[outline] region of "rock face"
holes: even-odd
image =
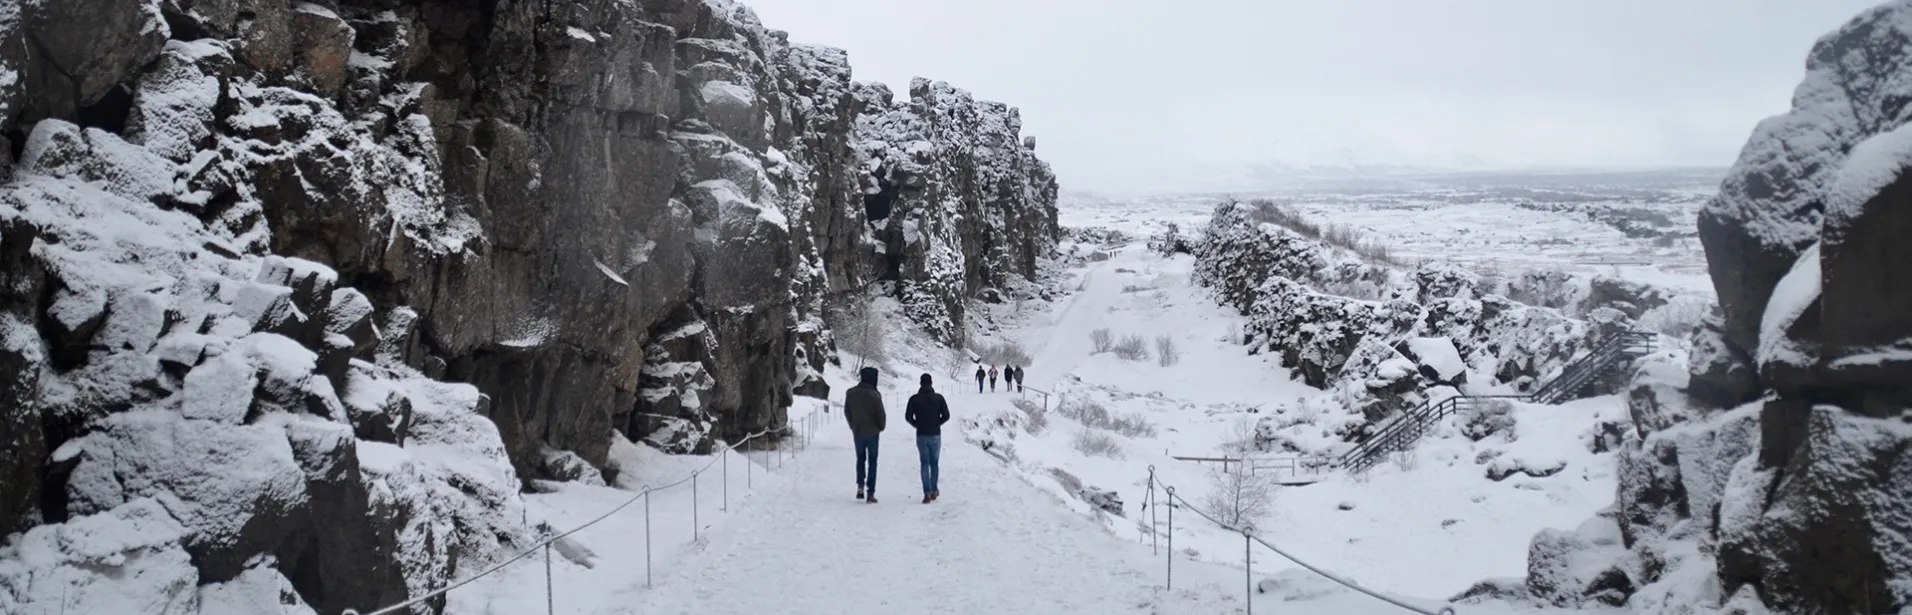
[[[926,327],[958,339],[968,299],[1033,271],[1056,243],[1055,178],[1020,135],[1016,111],[940,83],[914,82],[909,102],[852,81],[843,51],[792,44],[730,0],[572,0],[536,3],[464,3],[429,0],[73,0],[0,6],[0,218],[0,370],[13,375],[0,385],[0,529],[36,551],[0,549],[0,612],[59,612],[57,578],[118,586],[148,602],[92,605],[88,612],[250,612],[288,600],[320,614],[375,607],[432,590],[530,539],[517,493],[532,480],[599,480],[615,435],[686,453],[707,450],[714,441],[781,425],[794,391],[828,394],[817,374],[835,357],[821,307],[882,281]],[[139,536],[133,543],[76,539],[117,533]],[[198,573],[153,572],[188,560]]]
[[[1912,89],[1901,77],[1912,65],[1912,3],[1900,0],[1868,10],[1814,45],[1790,112],[1761,122],[1699,224],[1722,313],[1694,334],[1691,359],[1667,358],[1640,373],[1628,400],[1634,426],[1622,448],[1616,517],[1626,550],[1571,549],[1627,572],[1636,587],[1626,605],[1636,612],[1896,613],[1912,605],[1912,504],[1912,305],[1912,250],[1903,239],[1912,228],[1912,119],[1904,103]]]
[[[1253,204],[1225,202],[1216,207],[1203,236],[1194,246],[1196,282],[1212,289],[1221,303],[1242,311],[1249,319],[1244,342],[1254,352],[1279,353],[1282,363],[1311,386],[1339,389],[1345,401],[1372,422],[1425,401],[1426,387],[1506,383],[1524,391],[1538,387],[1608,336],[1631,327],[1633,320],[1614,308],[1594,308],[1583,318],[1570,318],[1557,309],[1520,303],[1493,292],[1472,272],[1436,263],[1407,271],[1366,263],[1275,224],[1259,222]],[[1414,346],[1443,349],[1437,362]]]

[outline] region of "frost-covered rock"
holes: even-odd
[[[1527,591],[1532,598],[1561,607],[1574,607],[1600,605],[1623,606],[1636,589],[1636,584],[1624,566],[1628,554],[1622,545],[1617,525],[1610,519],[1597,517],[1584,523],[1574,531],[1546,530],[1535,537],[1530,546]]]

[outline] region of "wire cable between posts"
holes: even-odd
[[[1347,578],[1309,563],[1272,544],[1251,532],[1233,530],[1305,569],[1343,586],[1400,608],[1424,615],[1456,615],[1456,610],[1450,605],[1437,610],[1420,607],[1369,589]],[[1149,484],[1162,486],[1166,490],[1171,518],[1176,507],[1183,507],[1219,526],[1226,528],[1226,524],[1177,495],[1174,488],[1160,481],[1150,467]],[[1168,556],[1172,560],[1174,554],[1172,548]],[[1170,545],[1173,540],[1171,524]]]
[[[513,563],[538,553],[542,550],[548,552],[549,547],[557,541],[602,522],[640,500],[648,501],[648,495],[653,491],[659,491],[675,487],[690,481],[722,460],[728,460],[728,454],[719,454],[712,460],[688,476],[666,485],[648,486],[608,511],[572,529],[550,536],[535,543],[529,548],[499,562],[476,574],[429,593],[378,609],[362,613],[355,609],[345,609],[341,615],[389,615],[449,593],[499,571]],[[791,430],[791,424],[787,419],[783,426],[750,434],[734,442],[725,444],[723,453],[729,453],[741,445],[757,438]]]

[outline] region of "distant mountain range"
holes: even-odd
[[[1600,189],[1653,190],[1710,189],[1717,187],[1727,171],[1726,167],[1694,167],[1630,169],[1558,168],[1498,169],[1461,169],[1382,164],[1322,165],[1252,164],[1228,170],[1217,168],[1174,182],[1190,189],[1150,191],[1155,195],[1239,195],[1294,192],[1331,192],[1352,193],[1508,187],[1544,189]],[[1065,178],[1064,190],[1086,195],[1095,192],[1070,190]]]

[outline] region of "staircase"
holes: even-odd
[[[1470,410],[1481,404],[1499,400],[1552,404],[1584,397],[1599,377],[1654,351],[1655,334],[1643,331],[1627,331],[1610,337],[1585,356],[1569,365],[1561,374],[1528,395],[1508,396],[1455,396],[1424,404],[1405,413],[1382,427],[1340,458],[1339,465],[1348,472],[1364,472],[1381,462],[1388,454],[1408,449],[1443,419],[1464,410]]]

